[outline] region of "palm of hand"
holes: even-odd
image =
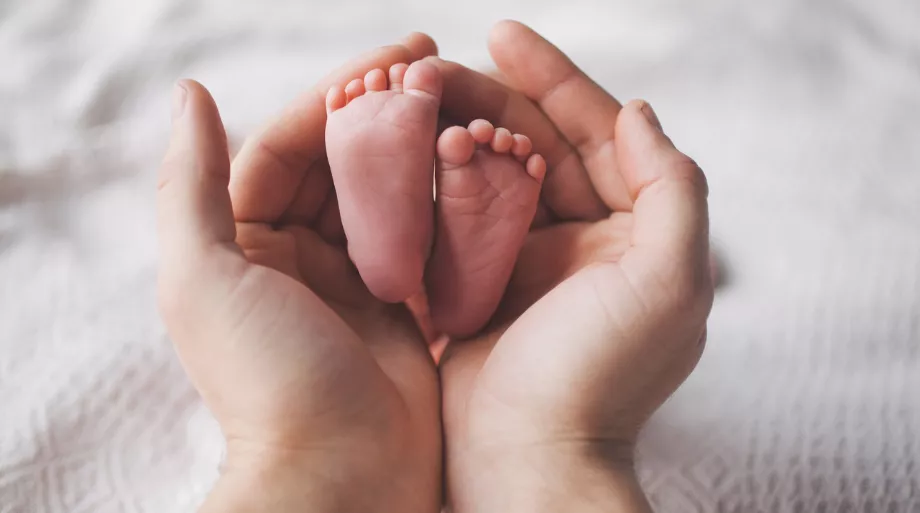
[[[371,297],[338,242],[324,240],[307,220],[276,223],[236,223],[236,242],[246,261],[235,288],[226,295],[218,329],[207,330],[227,349],[220,354],[183,353],[190,375],[223,429],[231,457],[251,466],[247,459],[282,461],[308,469],[325,468],[330,476],[347,475],[350,485],[368,490],[367,496],[405,510],[439,500],[441,446],[438,377],[433,361],[410,313],[402,306],[386,305]],[[379,490],[381,474],[391,477],[387,486]],[[337,487],[341,482],[314,483],[315,487]],[[204,357],[211,362],[190,361]]]
[[[545,485],[544,472],[567,460],[577,486],[583,465],[547,447],[624,446],[628,452],[639,425],[689,372],[699,355],[698,341],[712,300],[708,281],[705,182],[699,169],[670,145],[653,116],[638,102],[625,119],[618,103],[588,80],[558,50],[521,25],[505,21],[493,33],[493,57],[522,95],[449,63],[439,63],[446,78],[442,107],[452,119],[490,118],[511,129],[523,127],[556,172],[547,178],[544,200],[493,325],[476,339],[452,346],[442,362],[443,414],[449,484],[454,506],[476,507],[485,497],[475,491],[509,483],[491,478],[502,466],[513,475],[528,470]],[[432,508],[440,498],[440,432],[438,378],[421,337],[405,307],[386,306],[371,298],[347,259],[323,146],[323,83],[244,148],[229,174],[225,137],[213,100],[201,87],[187,82],[174,111],[174,142],[161,170],[158,206],[162,270],[160,277],[161,310],[190,376],[218,419],[237,455],[254,446],[257,460],[281,453],[280,467],[299,466],[290,476],[314,475],[317,467],[340,481],[314,484],[320,489],[345,482],[404,511],[409,501]],[[389,47],[343,70],[342,79],[414,57],[409,47]],[[507,462],[508,451],[551,457],[552,461]],[[416,56],[436,53],[429,38],[415,36]],[[305,499],[301,481],[278,484],[298,490],[297,499]],[[612,136],[626,118],[625,142]]]
[[[598,354],[575,340],[567,341],[564,335],[581,322],[599,314],[609,321],[606,299],[597,293],[598,283],[626,285],[618,262],[629,246],[632,224],[631,213],[619,213],[597,222],[568,222],[551,225],[531,232],[521,252],[516,269],[495,318],[485,331],[473,339],[451,345],[441,363],[444,391],[444,429],[461,431],[460,439],[474,439],[485,445],[501,443],[546,443],[609,436],[602,426],[572,423],[582,415],[578,398],[589,404],[596,398],[583,392],[589,388]],[[625,290],[618,308],[630,309],[629,290]],[[616,388],[615,375],[605,376],[607,388]]]
[[[346,439],[350,430],[366,438],[379,426],[397,426],[386,433],[410,434],[428,427],[411,423],[437,415],[437,379],[435,369],[411,316],[404,308],[382,304],[368,294],[341,247],[322,239],[313,229],[294,223],[274,228],[266,224],[237,224],[237,242],[249,261],[256,265],[234,299],[234,311],[228,317],[243,319],[236,324],[236,335],[242,339],[261,336],[263,345],[272,349],[251,356],[268,360],[258,367],[263,370],[251,383],[248,402],[233,401],[234,408],[242,410],[232,416],[258,426],[270,426],[279,443],[287,447],[309,445],[311,440],[327,438]],[[380,440],[365,440],[374,445]]]
[[[306,94],[246,144],[230,164],[223,126],[213,98],[200,84],[184,80],[176,90],[173,113],[173,137],[159,174],[157,201],[160,266],[158,290],[161,313],[187,373],[220,424],[227,439],[227,472],[212,496],[216,509],[224,501],[242,500],[260,510],[266,497],[276,509],[282,496],[296,503],[315,499],[337,509],[347,504],[360,509],[388,505],[399,511],[430,507],[440,500],[441,431],[437,371],[407,308],[384,305],[371,297],[346,258],[342,228],[324,149],[324,92],[329,83],[434,53],[435,47],[428,36],[413,35],[402,45],[384,48],[351,63]],[[253,479],[270,488],[252,495],[238,486]],[[316,479],[291,481],[290,477],[311,475]]]
[[[405,46],[386,47],[349,63],[320,82],[261,132],[247,142],[232,163],[229,188],[236,228],[235,243],[251,264],[253,278],[235,290],[238,306],[223,318],[236,319],[240,340],[261,339],[262,345],[240,363],[241,372],[231,373],[232,379],[246,378],[253,361],[266,360],[251,378],[245,401],[238,396],[218,403],[234,406],[234,416],[271,433],[250,433],[254,439],[274,439],[285,446],[308,446],[312,443],[332,441],[354,446],[352,452],[365,453],[363,468],[373,467],[372,456],[388,446],[394,454],[380,455],[404,460],[404,466],[428,469],[436,479],[440,450],[439,390],[437,372],[423,339],[405,307],[382,304],[371,296],[346,255],[344,235],[324,145],[325,121],[324,94],[329,85],[361,76],[369,70],[411,60],[437,51],[428,36],[412,35]],[[417,441],[408,457],[399,451]],[[379,462],[392,472],[394,461]],[[234,390],[216,383],[217,390]],[[259,324],[246,328],[247,319]]]

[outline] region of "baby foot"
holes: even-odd
[[[434,246],[425,276],[431,316],[436,327],[450,335],[459,337],[473,334],[487,322],[498,306],[535,213],[547,164],[539,154],[532,154],[532,143],[526,136],[514,134],[503,128],[495,129],[488,121],[476,120],[468,128],[452,127],[443,132],[437,143],[436,178],[436,230]]]
[[[397,64],[390,68],[389,77],[380,69],[370,71],[363,79],[356,79],[343,88],[334,86],[327,94],[326,148],[350,255],[369,290],[382,301],[402,302],[421,289],[425,264],[430,249],[433,227],[433,174],[434,152],[442,85],[441,75],[434,65],[420,61],[411,65]]]

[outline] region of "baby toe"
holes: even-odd
[[[482,119],[478,119],[470,122],[468,129],[477,143],[482,144],[486,144],[490,143],[495,133],[495,128],[489,121]]]
[[[389,70],[390,90],[400,92],[403,90],[403,84],[405,76],[409,66],[404,63],[399,63],[392,66]]]
[[[442,162],[451,166],[460,166],[468,163],[471,159],[475,150],[475,142],[473,136],[468,130],[458,126],[454,126],[449,128],[442,133],[437,142],[437,156]]]
[[[497,128],[491,141],[491,146],[492,150],[498,153],[507,153],[512,147],[513,141],[513,137],[510,131],[504,128]]]
[[[519,134],[514,134],[511,150],[512,154],[521,162],[525,162],[530,155],[533,148],[531,140],[526,136]]]
[[[334,112],[344,107],[347,103],[347,95],[344,90],[344,89],[338,86],[333,86],[328,90],[326,97],[326,106],[327,114]]]
[[[425,61],[416,61],[410,65],[406,71],[403,81],[403,87],[405,92],[430,97],[440,102],[443,86],[443,82],[441,74],[437,67],[430,63]]]
[[[358,97],[362,96],[365,92],[365,87],[363,79],[354,79],[346,86],[345,91],[349,103]]]
[[[547,167],[545,160],[540,154],[532,154],[527,160],[525,167],[527,173],[539,183],[542,183],[546,175]]]
[[[364,84],[367,91],[374,92],[379,92],[387,90],[387,77],[385,72],[381,69],[374,69],[367,73],[364,78]]]

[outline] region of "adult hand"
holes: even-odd
[[[436,54],[434,43],[426,36],[415,34],[402,45],[388,47],[356,60],[321,82],[242,148],[231,169],[224,130],[214,101],[200,84],[183,80],[176,89],[172,141],[160,172],[157,205],[161,259],[158,291],[162,315],[189,376],[216,417],[228,442],[228,454],[223,474],[202,511],[439,511],[441,499],[441,436],[438,376],[425,344],[405,307],[380,304],[369,294],[348,259],[324,151],[325,92],[332,83],[343,84],[371,70]]]
[[[490,50],[506,85],[452,63],[437,61],[445,77],[444,111],[451,120],[461,125],[480,117],[531,137],[536,151],[547,157],[549,171],[539,212],[493,325],[475,339],[450,343],[441,362],[448,498],[453,511],[645,511],[648,507],[632,471],[632,452],[638,429],[687,376],[700,358],[713,293],[708,264],[707,184],[698,166],[671,145],[649,104],[639,101],[623,107],[581,72],[565,55],[526,26],[502,21],[491,33]]]

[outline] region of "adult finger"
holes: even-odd
[[[694,161],[677,150],[663,131],[656,115],[650,105],[643,101],[634,101],[627,105],[620,114],[616,129],[618,162],[630,195],[634,199],[632,236],[629,249],[620,264],[635,276],[655,275],[654,279],[666,289],[670,298],[677,299],[681,306],[706,306],[707,301],[699,301],[700,297],[711,299],[712,282],[710,278],[709,251],[708,187],[704,174]]]
[[[464,126],[474,119],[487,119],[497,126],[502,126],[514,132],[527,135],[533,141],[534,151],[546,157],[548,171],[544,183],[542,198],[556,216],[562,219],[597,220],[609,215],[609,210],[594,191],[594,187],[576,151],[559,133],[551,120],[527,97],[490,77],[455,63],[432,58],[431,62],[438,66],[444,78],[444,89],[442,99],[442,110],[451,122]]]
[[[222,296],[247,265],[234,242],[236,232],[228,189],[229,169],[226,135],[214,100],[205,88],[194,81],[184,80],[175,85],[172,135],[169,148],[159,171],[157,199],[157,225],[160,253],[159,293],[165,321],[170,328],[182,331],[214,303],[211,299]]]
[[[498,22],[490,34],[489,47],[493,59],[503,74],[508,85],[536,102],[579,155],[598,193],[611,210],[627,210],[632,206],[622,179],[616,171],[614,139],[617,116],[621,108],[620,103],[589,78],[561,51],[528,27],[515,21]]]
[[[233,163],[230,189],[236,218],[239,222],[276,222],[288,208],[298,194],[315,195],[315,191],[301,191],[301,183],[314,169],[314,164],[324,158],[325,120],[325,93],[332,84],[343,84],[354,78],[363,77],[370,69],[385,68],[400,62],[409,63],[438,52],[433,40],[425,34],[413,33],[401,44],[381,48],[355,59],[332,73],[299,97],[274,120],[246,141]],[[328,180],[316,180],[329,186]]]

